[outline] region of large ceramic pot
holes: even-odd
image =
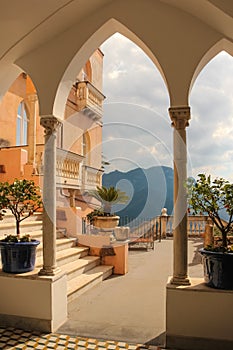
[[[114,227],[118,226],[120,218],[119,216],[94,216],[93,219],[93,225],[98,228],[109,229],[116,228]]]
[[[23,273],[28,272],[34,270],[35,266],[36,252],[36,248],[41,242],[34,240],[29,242],[19,242],[15,243],[9,242],[0,242],[0,246],[2,262],[2,268],[3,272],[10,273]]]
[[[233,290],[233,253],[228,253],[214,252],[203,249],[201,249],[200,252],[203,256],[204,276],[205,281],[208,286],[214,288],[228,290]]]

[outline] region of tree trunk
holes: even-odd
[[[222,244],[224,248],[227,248],[227,233],[224,231],[222,231]]]
[[[19,238],[20,235],[20,222],[18,221],[16,221],[16,233]]]

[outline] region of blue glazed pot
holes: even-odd
[[[28,242],[20,242],[16,243],[8,242],[0,242],[1,255],[2,261],[2,268],[3,272],[10,273],[23,273],[28,272],[33,270],[35,266],[36,254],[36,249],[40,242],[35,240]]]
[[[200,249],[200,252],[203,257],[204,277],[206,284],[210,287],[218,289],[233,290],[233,253],[228,253],[214,252],[203,249]]]

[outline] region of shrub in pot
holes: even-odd
[[[93,191],[90,191],[90,195],[96,199],[101,202],[101,208],[95,210],[87,215],[88,220],[95,226],[101,228],[112,228],[116,227],[119,223],[119,217],[112,213],[112,204],[123,204],[127,203],[129,199],[126,193],[112,186],[108,188],[104,186],[100,187],[97,186],[97,189]]]
[[[0,244],[2,263],[2,271],[10,273],[21,273],[31,271],[34,269],[35,264],[36,248],[40,242],[36,240],[31,239],[30,235],[26,234],[21,237],[20,230],[20,223],[32,215],[42,207],[42,203],[39,187],[35,186],[34,182],[30,180],[19,180],[17,179],[12,183],[5,182],[0,184],[0,219],[3,219],[7,209],[12,213],[15,219],[16,227],[16,235],[11,234],[0,240]]]
[[[202,213],[207,213],[213,224],[219,232],[221,237],[220,241],[207,246],[200,250],[203,258],[205,280],[208,286],[220,289],[233,289],[233,246],[230,241],[229,237],[229,233],[232,232],[233,214],[233,184],[222,178],[216,178],[212,181],[210,175],[200,174],[199,173],[197,181],[189,179],[187,184],[189,205],[193,210],[195,214]],[[224,210],[228,215],[228,221],[223,220],[221,215]]]

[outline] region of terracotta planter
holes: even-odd
[[[118,226],[120,218],[119,216],[94,216],[93,219],[93,226],[100,228],[107,229],[112,229]]]

